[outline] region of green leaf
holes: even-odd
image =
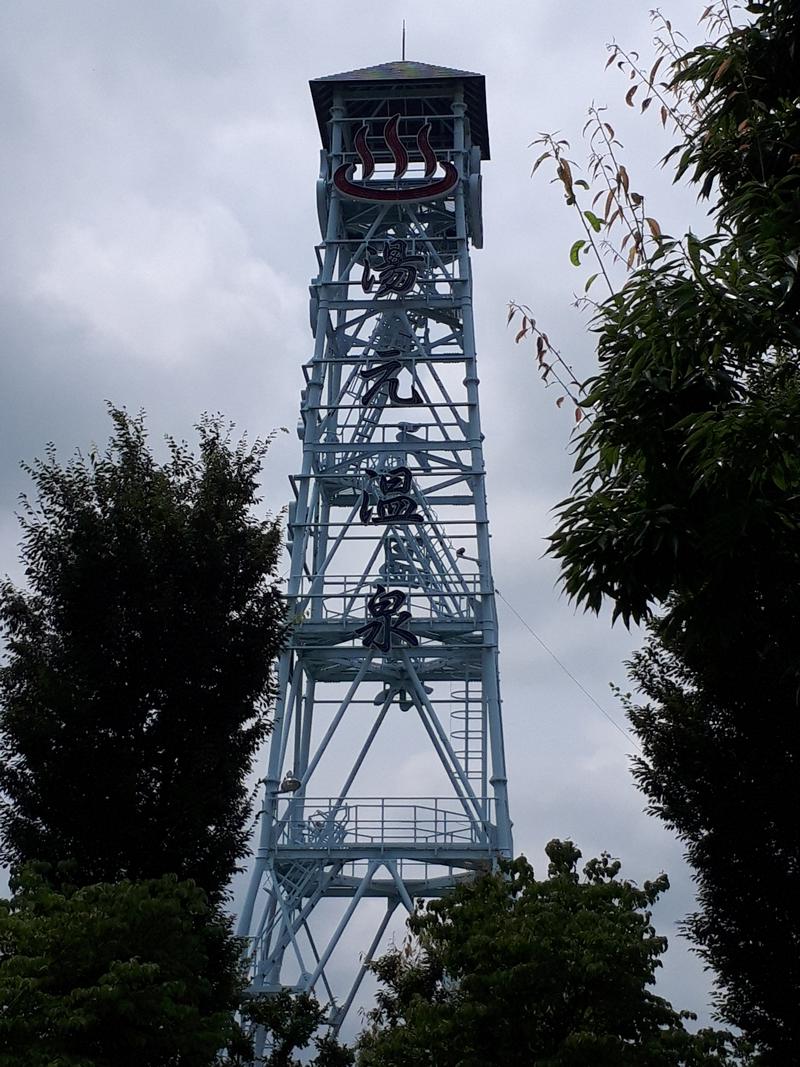
[[[17,864],[32,859],[55,863],[63,857],[63,840],[81,864],[75,883],[143,877],[164,870],[194,880],[211,897],[223,895],[249,822],[241,785],[269,725],[257,702],[270,691],[272,662],[283,641],[286,613],[270,592],[280,552],[281,524],[253,515],[266,443],[235,444],[223,419],[204,415],[198,425],[199,453],[168,437],[164,464],[150,450],[144,416],[109,407],[114,430],[107,446],[62,464],[51,451],[30,466],[38,511],[23,533],[23,551],[31,563],[29,592],[14,593],[0,582],[0,630],[15,602],[25,603],[26,625],[54,637],[47,644],[18,641],[6,660],[25,682],[9,689],[6,670],[0,670],[0,709],[4,754],[25,761],[27,779],[1,785],[7,802],[15,806],[16,837],[4,836],[3,847]],[[159,744],[168,752],[175,784],[194,774],[214,779],[214,797],[202,807],[176,789],[148,810],[145,835],[133,793],[155,797],[165,779]],[[27,815],[17,803],[37,782],[47,782],[49,791]],[[130,745],[150,730],[159,743]],[[75,627],[72,618],[97,620]],[[223,767],[215,746],[228,753]],[[91,824],[80,812],[95,811]],[[143,1055],[142,1062],[168,1062]]]
[[[591,211],[587,210],[584,212],[584,216],[587,220],[595,232],[599,232],[602,228],[603,222],[598,216]]]
[[[587,293],[593,283],[599,275],[598,273],[593,273],[588,279],[585,285],[584,289],[584,293]]]
[[[576,241],[572,246],[569,254],[570,262],[576,267],[580,265],[580,261],[579,257],[581,249],[585,246],[587,242],[581,239]]]

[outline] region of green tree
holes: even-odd
[[[698,884],[699,908],[686,927],[704,959],[718,973],[720,1014],[759,1042],[770,1064],[794,1063],[800,1043],[800,920],[800,830],[794,801],[800,756],[800,658],[796,638],[800,616],[800,10],[795,0],[750,3],[737,23],[727,2],[707,8],[717,39],[689,52],[672,47],[672,77],[664,84],[640,73],[635,60],[615,47],[612,54],[653,99],[675,91],[693,106],[674,116],[683,139],[670,154],[676,175],[697,184],[701,197],[714,197],[709,236],[669,237],[647,216],[614,158],[615,141],[590,176],[612,179],[610,207],[623,200],[633,274],[594,311],[600,371],[585,384],[575,483],[551,542],[569,594],[594,611],[606,600],[625,622],[644,621],[648,645],[632,659],[631,676],[648,702],[629,710],[644,752],[634,771],[652,807],[683,839]],[[579,197],[568,162],[559,158],[559,176],[572,205]],[[608,210],[606,219],[587,219],[594,231],[607,232],[620,214]],[[555,141],[545,151],[564,151]]]
[[[231,934],[232,921],[191,881],[179,882],[173,875],[137,882],[101,883],[80,887],[70,883],[76,865],[67,862],[55,873],[40,865],[26,865],[12,880],[12,898],[0,901],[0,1067],[248,1067],[253,1061],[252,1022],[266,1028],[269,1048],[263,1067],[299,1067],[293,1054],[314,1043],[317,1054],[308,1067],[350,1067],[354,1054],[320,1030],[326,1012],[312,996],[290,994],[253,998],[246,994],[241,941]]]
[[[246,1023],[262,1026],[268,1035],[268,1051],[264,1052],[263,1067],[300,1067],[301,1061],[295,1058],[294,1053],[306,1049],[313,1043],[317,1053],[313,1060],[303,1061],[310,1067],[351,1067],[356,1055],[336,1040],[332,1035],[318,1033],[324,1025],[327,1012],[311,994],[294,994],[285,989],[278,993],[259,997],[244,1003],[242,1010]],[[252,1050],[246,1050],[244,1058],[231,1060],[232,1067],[250,1067],[252,1060]]]
[[[677,1011],[649,989],[668,943],[652,927],[650,909],[668,885],[665,874],[640,888],[619,877],[620,863],[606,855],[586,863],[581,881],[577,868],[581,853],[571,842],[551,841],[546,850],[550,861],[548,879],[539,881],[524,858],[503,864],[499,872],[460,886],[447,897],[419,907],[408,923],[414,939],[378,960],[372,968],[382,983],[369,1025],[359,1042],[359,1067],[501,1067],[560,1067],[641,1065],[645,1067],[696,1067],[749,1062],[727,1035],[709,1030],[691,1035],[683,1023],[691,1015]]]
[[[217,901],[247,847],[250,804],[245,782],[256,749],[268,731],[267,706],[272,691],[271,664],[284,636],[284,612],[274,577],[280,538],[278,521],[253,517],[265,443],[233,445],[220,419],[204,417],[199,426],[199,455],[169,439],[167,462],[159,463],[149,448],[143,419],[112,408],[113,433],[105,452],[92,451],[61,466],[52,447],[27,469],[36,487],[36,499],[24,502],[22,556],[29,589],[19,591],[7,580],[0,585],[0,624],[7,640],[6,661],[0,670],[0,767],[2,858],[16,867],[28,861],[75,861],[74,879],[83,884],[144,879],[168,873],[193,880]]]
[[[205,894],[191,882],[178,882],[174,875],[137,883],[98,884],[81,888],[69,885],[69,873],[62,870],[60,891],[32,867],[26,867],[12,883],[12,899],[0,902],[0,1064],[4,1067],[198,1067],[217,1063],[217,1052],[237,1035],[233,1015],[241,995],[240,945],[231,935],[230,922],[209,906]]]

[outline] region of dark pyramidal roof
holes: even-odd
[[[483,159],[489,159],[489,147],[484,75],[478,73],[415,61],[401,60],[312,79],[310,86],[323,145],[329,147],[328,128],[334,88],[389,82],[413,81],[418,83],[444,81],[461,81],[464,86],[464,97],[470,121],[473,143],[480,146]]]
[[[322,77],[315,79],[310,83],[335,81],[344,82],[356,82],[382,80],[407,80],[411,79],[424,80],[443,78],[453,79],[474,78],[483,78],[482,74],[414,61],[401,60]]]

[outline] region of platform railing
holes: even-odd
[[[368,602],[379,584],[406,589],[408,599],[404,607],[411,610],[415,621],[442,622],[443,615],[455,621],[476,621],[479,617],[479,599],[484,593],[478,575],[470,574],[447,577],[437,575],[429,578],[423,573],[414,573],[410,563],[394,565],[374,575],[325,575],[321,591],[314,591],[314,579],[303,579],[298,597],[307,602],[322,601],[322,620],[329,622],[362,624],[369,620]]]
[[[483,814],[468,815],[452,798],[312,798],[289,797],[279,798],[277,818],[278,830],[277,847],[316,847],[328,850],[345,849],[357,846],[486,846],[490,844],[493,831],[493,798],[478,798],[477,807]]]

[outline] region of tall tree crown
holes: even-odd
[[[7,640],[6,660],[0,671],[0,787],[4,796],[0,824],[5,862],[74,860],[83,882],[157,877],[166,872],[192,878],[213,896],[220,896],[246,848],[250,807],[245,778],[258,745],[267,733],[272,660],[281,645],[284,629],[283,607],[274,579],[280,539],[279,522],[253,516],[265,443],[234,445],[219,418],[204,418],[200,423],[197,456],[184,444],[168,439],[168,459],[159,463],[148,445],[144,419],[111,408],[114,429],[107,448],[60,463],[53,447],[27,468],[36,489],[35,499],[24,501],[22,555],[28,587],[21,591],[5,580],[0,588],[0,621]]]

